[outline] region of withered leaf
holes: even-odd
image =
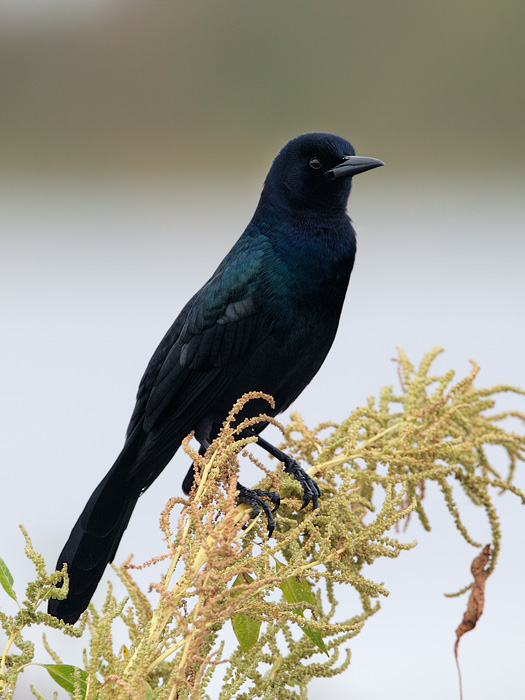
[[[458,646],[460,638],[467,632],[473,629],[476,625],[483,612],[485,597],[485,583],[488,573],[486,567],[488,563],[490,555],[490,545],[486,545],[478,556],[474,558],[471,567],[471,571],[474,578],[474,582],[462,621],[456,630],[456,640],[454,648],[454,652],[460,678],[460,695],[462,698],[461,680],[461,676],[458,658]]]

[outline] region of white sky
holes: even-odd
[[[261,183],[58,182],[23,181],[0,183],[0,207],[3,223],[0,275],[2,313],[0,422],[3,470],[0,553],[14,574],[19,590],[32,572],[24,560],[19,521],[27,527],[36,546],[51,566],[91,491],[111,465],[120,448],[140,376],[159,339],[189,296],[204,282],[245,226],[256,204]],[[425,173],[402,183],[385,167],[356,181],[349,205],[359,236],[358,257],[336,343],[320,374],[294,405],[311,424],[330,418],[340,420],[384,384],[396,383],[395,346],[402,345],[414,363],[436,344],[448,349],[436,364],[436,372],[456,368],[458,377],[469,373],[471,356],[481,365],[478,387],[504,382],[525,386],[523,355],[525,279],[523,274],[525,202],[514,181],[432,180]],[[428,535],[415,525],[406,536],[420,540],[416,550],[373,567],[369,575],[385,584],[392,594],[352,644],[353,666],[342,676],[312,684],[311,700],[327,696],[372,699],[435,700],[457,696],[457,677],[453,657],[454,631],[461,619],[467,599],[448,601],[441,594],[462,587],[469,579],[470,563],[476,552],[463,543],[439,497],[430,492],[428,503],[435,529]],[[522,662],[525,622],[522,587],[525,576],[525,509],[511,496],[496,501],[502,515],[503,549],[499,567],[487,583],[486,611],[476,630],[463,638],[460,649],[465,698],[523,698]],[[169,494],[178,494],[188,459],[179,454],[139,503],[116,557],[119,563],[132,550],[139,560],[148,558],[159,539],[157,517]],[[42,669],[27,669],[16,700],[29,697],[28,682],[48,688]],[[82,644],[67,640],[61,651],[68,661],[79,663]],[[468,514],[475,534],[484,542],[489,531],[472,510]],[[505,397],[499,405],[525,411],[525,399]],[[10,603],[0,590],[2,608]],[[516,481],[525,488],[523,472]]]

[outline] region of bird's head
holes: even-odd
[[[265,182],[264,194],[290,207],[325,212],[345,211],[353,176],[384,164],[381,160],[356,155],[353,146],[343,138],[329,133],[307,133],[290,140],[282,149],[274,160]]]

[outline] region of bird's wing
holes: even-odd
[[[147,432],[151,431],[165,410],[170,406],[170,422],[184,416],[187,420],[189,407],[198,399],[198,413],[205,417],[207,408],[226,384],[230,382],[244,362],[271,330],[272,322],[261,313],[256,301],[263,250],[254,254],[253,250],[238,255],[220,267],[207,284],[189,301],[164,338],[150,362],[139,388],[137,404],[128,430],[130,434],[140,420]]]

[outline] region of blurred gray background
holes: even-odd
[[[478,387],[504,382],[525,386],[523,363],[524,233],[524,3],[479,0],[438,3],[369,1],[209,2],[89,0],[1,0],[0,11],[1,139],[0,175],[2,320],[0,421],[3,466],[0,553],[13,572],[19,593],[32,575],[17,524],[23,523],[51,567],[86,499],[119,452],[138,382],[153,349],[185,301],[207,278],[251,218],[270,160],[289,137],[310,130],[334,131],[352,141],[358,153],[381,158],[388,166],[356,179],[349,208],[359,236],[358,257],[336,343],[320,374],[294,405],[312,425],[326,419],[340,420],[384,384],[396,383],[395,347],[401,345],[415,364],[435,344],[447,348],[434,369],[469,373],[469,357],[481,364]],[[420,541],[417,549],[373,567],[368,574],[392,592],[352,645],[352,665],[344,675],[312,684],[309,697],[438,699],[458,696],[453,646],[466,601],[441,596],[468,583],[474,550],[462,542],[437,491],[430,489],[427,502],[434,530],[428,535],[413,521],[404,539]],[[486,610],[475,631],[462,639],[460,650],[465,698],[524,698],[522,667],[525,620],[523,599],[525,510],[513,496],[499,498],[504,548],[496,573],[488,580]],[[177,495],[188,459],[179,453],[139,504],[117,555],[118,563],[133,551],[140,562],[162,549],[157,517],[168,496]],[[16,699],[29,698],[29,681],[51,698],[52,687],[41,668],[26,669]],[[49,637],[68,663],[81,663],[82,642]],[[488,542],[489,532],[480,514],[467,507],[466,519],[476,540]],[[506,396],[498,406],[525,411],[525,399]],[[340,615],[355,613],[351,595]],[[495,450],[495,464],[504,469],[503,456]],[[12,602],[0,591],[2,609]],[[147,570],[145,585],[158,574]],[[37,661],[49,661],[41,649]]]

